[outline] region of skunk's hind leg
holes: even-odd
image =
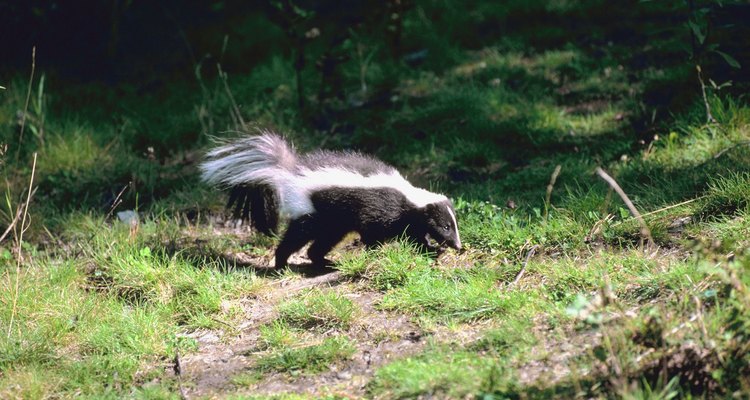
[[[314,221],[312,216],[307,215],[291,221],[275,253],[275,267],[280,268],[286,265],[289,257],[293,253],[302,248],[305,244],[314,239]]]
[[[325,265],[330,263],[325,259],[325,255],[332,250],[335,245],[339,243],[348,232],[339,230],[330,230],[320,229],[316,235],[314,240],[307,252],[308,256],[314,265]]]

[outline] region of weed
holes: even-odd
[[[241,387],[251,387],[259,382],[262,378],[262,374],[258,372],[247,372],[245,373],[239,374],[232,377],[231,380],[232,384]]]
[[[428,269],[431,263],[430,258],[421,253],[414,245],[404,240],[399,240],[382,246],[375,250],[353,254],[345,257],[337,264],[337,268],[346,275],[354,277],[365,277],[373,288],[384,291],[401,286],[405,283],[409,273],[413,271],[420,271]]]
[[[303,347],[281,349],[260,358],[256,366],[259,370],[264,371],[274,370],[279,372],[292,371],[312,373],[321,372],[328,368],[331,364],[345,360],[352,356],[356,350],[349,340],[343,337],[330,337],[324,339],[321,344],[316,344]]]
[[[334,329],[346,330],[352,324],[357,312],[356,306],[351,300],[332,290],[324,291],[313,289],[283,303],[278,306],[279,318],[286,323],[299,328],[306,329],[315,328],[323,330]]]
[[[476,377],[487,376],[491,370],[499,371],[502,367],[489,358],[479,357],[474,353],[459,351],[455,352],[432,349],[419,356],[406,358],[389,364],[377,370],[374,378],[368,385],[368,390],[372,395],[393,398],[403,398],[416,396],[422,393],[432,393],[454,398],[463,396],[478,391],[483,382]],[[506,375],[505,379],[510,381],[511,377]]]
[[[732,172],[725,176],[711,179],[708,185],[707,196],[704,201],[701,211],[702,215],[733,214],[739,211],[747,211],[748,205],[750,205],[750,174],[745,172]]]
[[[427,316],[442,320],[472,321],[517,311],[534,303],[534,295],[514,291],[504,292],[498,288],[499,275],[500,271],[479,266],[468,270],[457,270],[453,272],[444,272],[433,269],[414,270],[409,272],[403,285],[387,292],[379,305],[385,309],[405,311],[414,315]]]
[[[287,323],[280,320],[276,320],[260,327],[260,340],[263,348],[275,349],[287,347],[292,347],[298,344],[299,340],[300,340],[298,336],[287,324]]]

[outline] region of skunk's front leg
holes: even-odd
[[[288,258],[295,252],[302,248],[304,245],[314,238],[313,231],[314,220],[311,215],[305,215],[289,222],[289,226],[282,239],[275,253],[275,268],[280,268],[286,266]]]
[[[333,230],[329,231],[324,229],[319,229],[315,235],[314,240],[307,252],[308,256],[314,265],[322,266],[332,264],[324,256],[333,249],[333,247],[343,239],[347,232],[343,231]]]

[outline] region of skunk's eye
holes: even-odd
[[[445,225],[444,224],[443,229],[448,230],[450,230],[450,225]]]

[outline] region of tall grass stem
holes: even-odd
[[[19,294],[19,285],[21,269],[23,235],[26,229],[26,221],[28,214],[28,209],[33,189],[33,184],[35,173],[37,157],[37,153],[34,153],[32,171],[26,200],[23,206],[23,216],[17,242],[18,249],[17,250],[16,270],[14,286],[13,301],[7,336],[9,340],[12,333],[12,329],[17,308],[17,302]]]

